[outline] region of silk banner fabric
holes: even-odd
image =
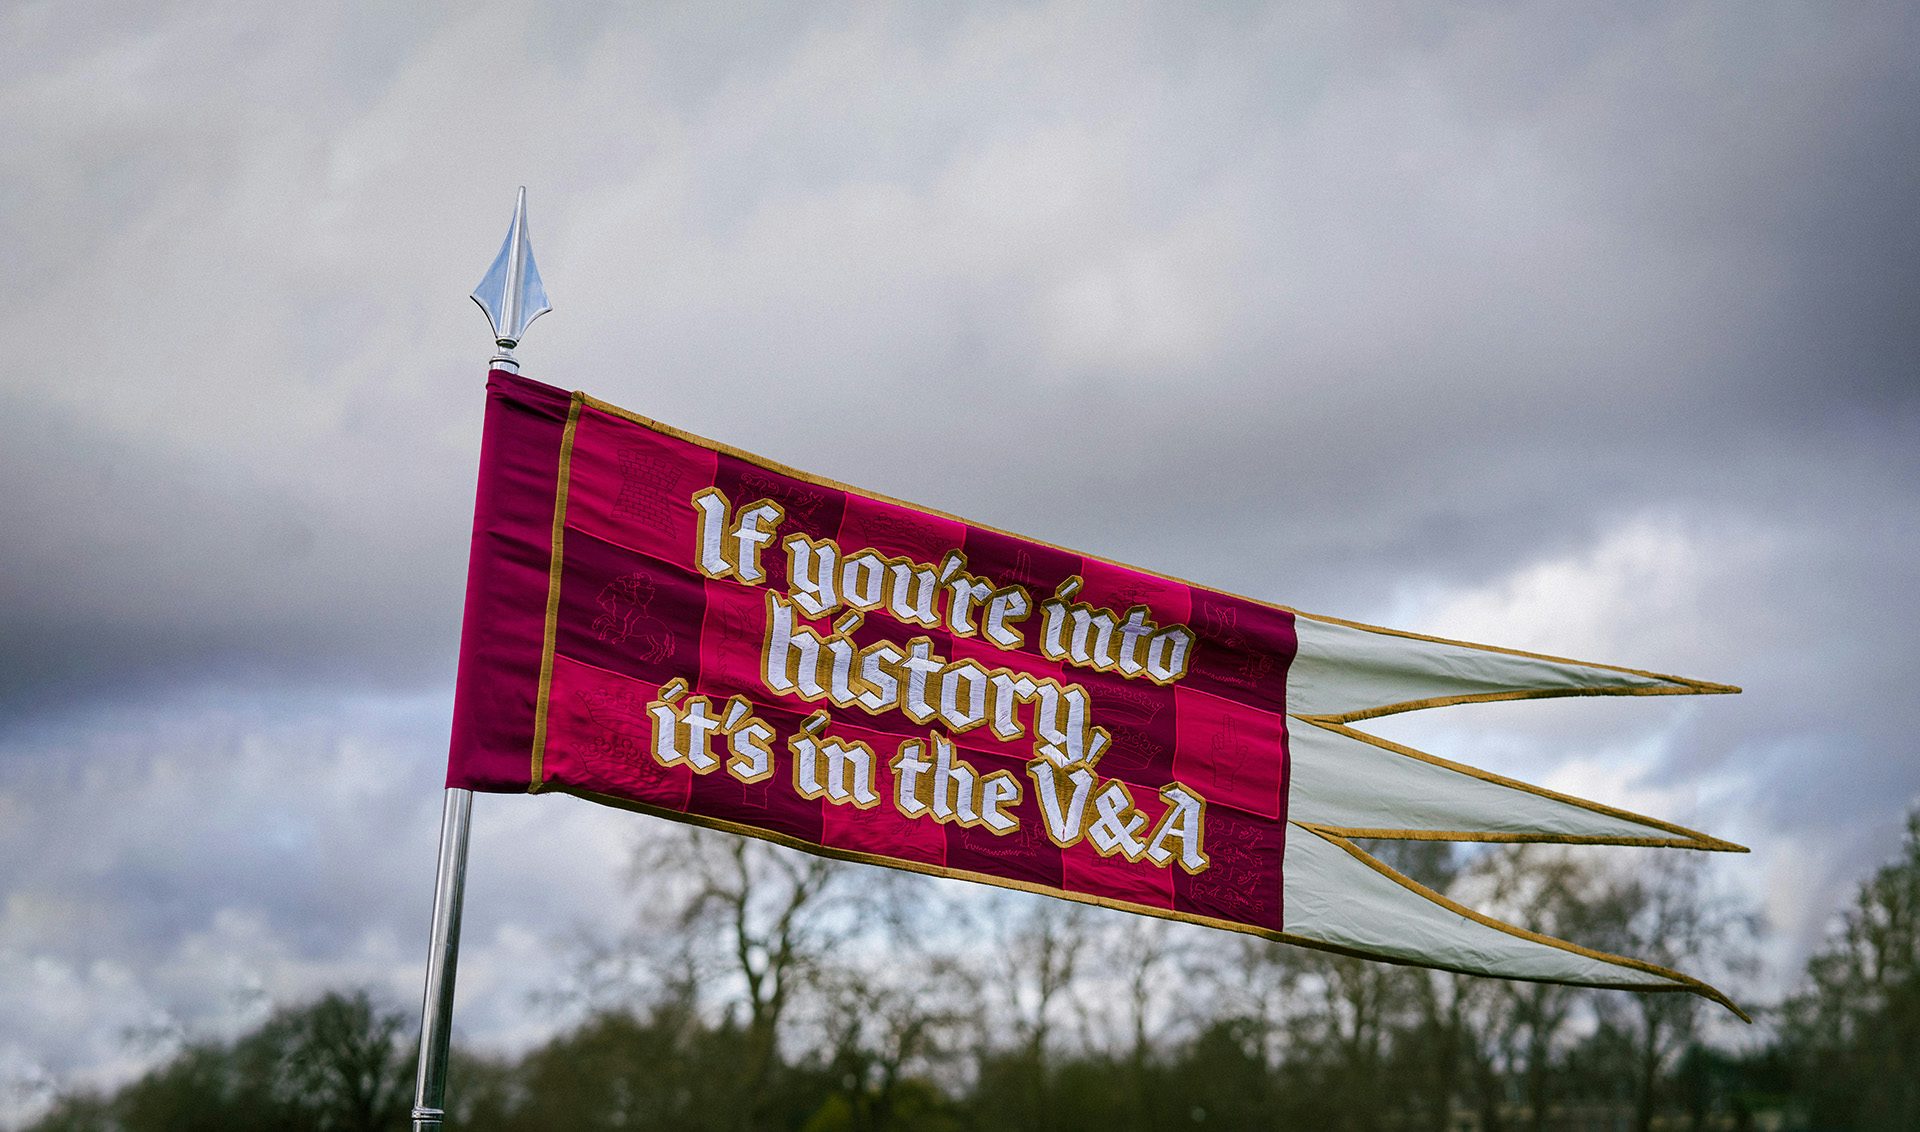
[[[827,481],[500,370],[490,376],[448,785],[495,792],[558,791],[843,858],[1034,891],[1374,958],[1508,977],[1722,996],[1685,975],[1523,931],[1452,903],[1383,865],[1353,838],[1562,841],[1737,848],[1688,829],[1513,782],[1374,738],[1353,725],[1376,715],[1455,703],[1572,694],[1683,694],[1734,690],[1698,681],[1444,641],[1309,615],[1132,568]]]

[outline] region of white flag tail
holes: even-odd
[[[1411,880],[1355,844],[1354,838],[1656,846],[1742,852],[1742,847],[1678,825],[1505,778],[1368,734],[1354,724],[1384,715],[1463,703],[1585,695],[1682,695],[1738,692],[1736,687],[1433,638],[1296,613],[1299,652],[1288,675],[1289,831],[1284,879],[1285,935],[1294,942],[1347,954],[1481,975],[1623,989],[1687,991],[1709,997],[1746,1018],[1721,992],[1685,974],[1538,934],[1475,912]]]

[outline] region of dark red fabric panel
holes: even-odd
[[[544,621],[551,563],[551,528],[562,438],[570,402],[569,393],[496,369],[489,376],[447,782],[449,786],[496,792],[525,792],[530,785],[530,758],[544,639]]]

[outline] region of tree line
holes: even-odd
[[[676,831],[637,850],[631,871],[641,910],[630,935],[582,945],[572,977],[551,1005],[577,1021],[544,1045],[512,1058],[455,1049],[449,1127],[463,1130],[678,1129],[876,1132],[880,1130],[1260,1128],[1522,1132],[1545,1129],[1920,1129],[1920,813],[1914,814],[1898,855],[1865,880],[1790,996],[1761,1010],[1751,1031],[1691,994],[1636,994],[1493,980],[1367,962],[1020,894],[986,893],[697,831]],[[284,1009],[236,1041],[194,1043],[113,1094],[62,1095],[32,1132],[146,1132],[167,1129],[390,1129],[407,1127],[413,1068],[412,1015],[359,990]],[[1419,881],[1538,931],[1724,980],[1736,993],[1758,943],[1759,919],[1710,886],[1696,859],[1665,852],[1624,873],[1568,848],[1407,842],[1374,847]]]

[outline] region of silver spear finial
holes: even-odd
[[[531,322],[551,309],[532,253],[526,215],[526,190],[523,185],[518,191],[514,214],[506,238],[498,255],[472,295],[475,302],[486,312],[493,330],[498,351],[491,360],[494,367],[518,372],[518,363],[512,352]]]

